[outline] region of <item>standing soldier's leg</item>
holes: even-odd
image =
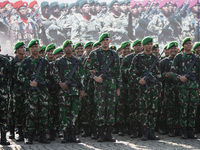
[[[15,92],[17,91],[12,91],[11,95],[12,95],[10,98],[8,106],[8,120],[9,128],[10,132],[9,139],[14,139],[15,137],[15,132],[14,134],[15,126],[15,117],[16,119],[15,114],[15,106],[16,94]]]

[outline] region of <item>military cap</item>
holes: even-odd
[[[58,2],[52,2],[49,6],[50,10],[51,9],[58,5]]]
[[[66,4],[65,3],[61,3],[60,5],[59,3],[59,10],[61,10],[66,7]]]
[[[29,8],[31,8],[36,4],[38,4],[37,1],[33,1],[29,4]]]
[[[43,8],[49,5],[50,4],[46,1],[43,1],[41,4],[41,8]]]
[[[95,0],[89,0],[89,4],[92,5],[90,4],[95,3]]]
[[[130,46],[132,44],[130,42],[126,41],[121,44],[121,49],[123,49],[127,46]]]
[[[159,44],[154,44],[153,47],[153,49],[158,48],[159,48]]]
[[[39,52],[44,51],[45,51],[46,47],[45,45],[42,45],[39,50]]]
[[[98,41],[93,44],[93,48],[99,45],[101,45],[99,41]]]
[[[26,7],[28,6],[28,3],[27,2],[17,1],[16,3],[15,1],[13,8],[17,10],[21,7],[23,6]]]
[[[29,48],[34,45],[39,45],[39,40],[37,39],[33,39],[29,42],[28,47]]]
[[[68,44],[72,44],[72,41],[71,40],[67,40],[63,42],[63,50]]]
[[[110,38],[110,34],[108,33],[103,33],[99,38],[99,42],[100,42],[105,38]]]
[[[153,42],[153,38],[149,36],[144,38],[143,38],[141,43],[144,45],[149,44],[147,43]]]
[[[76,5],[76,3],[72,3],[68,6],[68,10],[69,10]]]
[[[94,43],[92,42],[87,42],[84,47],[84,49],[85,49],[90,46],[93,46]]]
[[[26,44],[22,41],[20,41],[16,43],[14,47],[14,51],[15,50],[19,48],[24,45]]]
[[[178,51],[180,52],[184,51],[184,47],[180,47],[182,48]]]
[[[187,41],[191,41],[193,40],[189,37],[187,37],[183,40],[182,45],[183,46]]]
[[[116,46],[112,45],[113,46],[108,47],[113,50],[117,50]]]
[[[85,4],[89,4],[88,1],[89,0],[81,0],[79,3],[79,7],[82,8]]]
[[[108,4],[108,7],[111,8],[115,2],[119,2],[116,0],[112,0],[110,4]]]
[[[45,52],[47,52],[52,49],[55,49],[56,47],[56,45],[52,43],[50,44],[46,47]]]
[[[126,0],[122,1],[121,2],[120,0],[119,5],[126,4],[127,3]]]
[[[26,53],[27,51],[31,52],[29,48],[26,48]]]
[[[173,41],[169,43],[166,49],[169,49],[174,46],[178,47],[178,43],[175,41]]]
[[[193,51],[194,50],[199,46],[200,46],[200,42],[196,42],[193,47]]]
[[[74,46],[74,50],[75,49],[79,46],[83,46],[84,48],[84,44],[80,42],[78,43]]]
[[[137,39],[133,41],[132,47],[133,47],[140,43],[141,45],[141,39]]]
[[[10,3],[9,1],[5,1],[1,3],[1,8],[2,8],[6,5]]]
[[[60,52],[64,52],[62,48],[57,48],[53,51],[53,55],[58,54]]]
[[[169,44],[165,45],[164,49],[167,49],[168,45]]]

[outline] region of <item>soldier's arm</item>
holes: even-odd
[[[128,71],[129,67],[128,69],[128,59],[131,59],[128,57],[126,57],[124,58],[123,59],[120,67],[121,69],[122,76],[124,73],[126,75]]]
[[[175,81],[179,81],[180,75],[178,73],[178,68],[179,70],[178,65],[179,61],[178,63],[178,56],[181,54],[177,55],[176,55],[172,63],[172,65],[170,71],[171,73],[170,74]],[[181,56],[180,55],[180,57],[181,57]]]
[[[53,78],[56,84],[57,83],[58,84],[61,80],[59,73],[59,62],[57,59],[53,68]]]
[[[137,75],[138,69],[137,71],[138,61],[138,56],[135,56],[133,59],[129,69],[130,71],[130,76],[132,80],[138,82],[141,78],[141,77]]]
[[[28,79],[27,68],[28,70],[27,65],[25,60],[24,60],[18,70],[17,77],[18,80],[26,86],[29,86],[30,82],[29,84],[30,81]]]

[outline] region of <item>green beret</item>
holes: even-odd
[[[132,44],[130,42],[126,41],[121,44],[121,49],[123,49],[127,46],[130,46]]]
[[[183,40],[182,45],[183,46],[187,41],[191,41],[193,40],[189,37],[187,37]]]
[[[53,51],[53,55],[58,54],[60,52],[64,52],[62,48],[57,48]]]
[[[50,10],[51,9],[58,5],[58,2],[52,2],[49,6]]]
[[[196,42],[193,47],[193,51],[194,50],[199,46],[200,46],[200,42]]]
[[[68,11],[77,4],[75,3],[71,3],[68,7]]]
[[[167,47],[167,49],[169,49],[174,46],[178,47],[178,43],[175,41],[173,41],[169,43]]]
[[[66,7],[66,4],[65,3],[61,3],[60,5],[59,3],[59,11]]]
[[[113,46],[108,47],[113,50],[117,50],[116,46],[112,45]]]
[[[184,51],[184,47],[180,47],[182,48],[178,51],[180,52]]]
[[[68,44],[72,44],[72,41],[71,40],[67,40],[63,42],[63,50]]]
[[[84,47],[84,49],[85,49],[90,46],[93,46],[94,43],[92,42],[87,42]]]
[[[141,39],[137,39],[133,41],[132,47],[133,47],[140,43],[141,45]]]
[[[149,44],[147,43],[153,42],[153,38],[148,36],[148,37],[143,38],[141,43],[144,45]]]
[[[110,38],[110,34],[108,33],[103,33],[99,38],[99,42],[100,42],[105,38]]]
[[[106,5],[106,2],[102,2],[101,1],[100,6]]]
[[[119,5],[126,4],[127,3],[126,0],[122,1],[121,2],[120,0]]]
[[[75,48],[74,50],[75,45],[73,45],[73,49],[72,52],[74,52]]]
[[[196,52],[193,50],[190,51],[195,54]]]
[[[79,3],[79,7],[82,8],[85,4],[89,4],[87,0],[81,0]]]
[[[34,39],[30,41],[28,45],[28,49],[29,48],[34,45],[39,45],[39,40],[38,39]]]
[[[39,50],[39,52],[44,51],[45,51],[46,47],[45,45],[42,45]]]
[[[93,48],[99,45],[101,45],[99,41],[98,41],[93,44]]]
[[[110,4],[108,4],[109,9],[110,8],[111,8],[115,2],[119,2],[117,0],[113,0],[113,2],[112,0]]]
[[[26,48],[26,53],[27,51],[31,52],[29,48]]]
[[[159,48],[159,44],[154,44],[153,47],[153,49],[158,48]]]
[[[74,50],[79,46],[83,46],[84,48],[84,44],[80,42],[78,43],[74,46]]]
[[[16,43],[14,47],[14,51],[15,50],[19,48],[24,45],[26,44],[22,41],[20,41]]]
[[[167,49],[168,45],[169,44],[165,45],[164,49]]]
[[[50,4],[46,1],[43,1],[41,4],[41,8],[45,8],[44,7],[49,5]]]
[[[52,43],[50,44],[46,47],[45,52],[47,52],[52,49],[55,49],[56,47],[56,45]]]

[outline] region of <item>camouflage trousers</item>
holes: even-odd
[[[139,119],[141,122],[142,127],[144,126],[152,128],[154,128],[156,124],[156,122],[158,111],[158,89],[157,87],[153,85],[149,85],[149,89],[148,87],[147,89],[145,85],[141,86],[140,85],[139,94],[139,99],[138,103],[139,113]]]
[[[95,84],[95,90],[94,95],[97,106],[96,124],[98,127],[106,125],[109,126],[113,126],[115,122],[115,116],[116,98],[116,83],[112,80],[107,80],[105,79],[102,84],[96,83]]]
[[[59,116],[61,129],[62,131],[66,131],[68,129],[75,127],[77,118],[78,118],[79,108],[79,96],[77,95],[71,95],[69,96],[68,94],[64,93],[60,93],[59,96]]]
[[[43,132],[47,133],[49,128],[48,123],[49,106],[48,104],[49,96],[48,91],[44,89],[46,91],[41,91],[40,93],[33,91],[35,92],[28,92],[28,97],[26,101],[25,102],[26,121],[25,131],[29,134],[30,133],[34,133],[36,130],[37,128],[39,131],[39,133],[43,133]]]
[[[197,89],[190,89],[183,88],[179,89],[179,96],[181,113],[180,114],[180,123],[182,127],[194,127],[195,125],[196,111],[197,113],[197,107],[199,103],[199,98]]]

